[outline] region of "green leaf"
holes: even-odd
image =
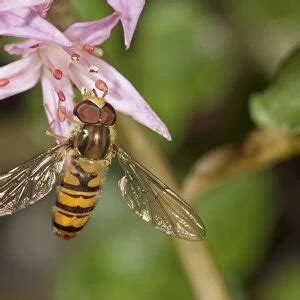
[[[280,71],[274,83],[266,90],[256,94],[251,97],[250,109],[252,117],[258,125],[267,128],[277,128],[286,129],[298,133],[300,132],[300,53],[298,50],[284,65]]]
[[[35,145],[39,147],[43,145],[51,145],[55,142],[54,138],[47,136],[45,133],[49,126],[46,114],[44,109],[43,102],[42,92],[41,87],[39,82],[36,86],[24,93],[23,97],[24,97],[26,105],[24,110],[27,116],[27,121],[29,136],[30,141]]]
[[[108,15],[112,12],[112,10],[109,5],[105,1],[93,0],[89,0],[88,3],[84,1],[80,0],[71,0],[71,4],[72,3],[75,10],[81,19],[86,21],[90,21],[94,19],[99,19],[104,17]]]
[[[131,63],[138,71],[137,75],[129,74],[131,78],[135,78],[137,83],[141,88],[141,93],[167,125],[177,144],[182,139],[187,128],[192,114],[212,103],[212,99],[216,99],[220,97],[231,78],[228,68],[228,60],[225,43],[226,33],[223,27],[219,26],[216,20],[203,9],[200,3],[196,4],[192,1],[183,2],[177,1],[153,1],[147,8],[140,21],[138,31],[133,44],[136,48],[136,54]]]
[[[281,18],[280,22],[281,21],[286,19],[290,21],[292,20],[291,24],[295,26],[300,25],[299,21],[300,9],[300,2],[297,0],[289,0],[288,5],[286,0],[266,0],[262,1],[258,0],[252,0],[251,2],[246,0],[229,0],[231,7],[234,8],[235,13],[247,23],[250,25],[258,27],[271,21],[277,19]]]
[[[233,178],[221,183],[204,193],[199,200],[198,208],[207,230],[207,240],[217,262],[227,279],[231,283],[236,280],[241,280],[252,273],[260,262],[270,242],[274,224],[277,218],[277,214],[276,197],[274,197],[274,184],[272,176],[268,173],[253,173],[242,176]]]

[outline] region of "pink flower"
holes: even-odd
[[[140,15],[145,4],[145,0],[134,0],[134,5],[132,5],[132,0],[107,0],[107,1],[115,11],[119,14],[120,18],[124,31],[124,36],[126,49],[128,49],[130,45],[136,26]]]
[[[58,29],[49,22],[43,18],[46,14],[52,3],[52,1],[47,0],[24,0],[26,1],[18,0],[0,0],[0,35],[13,36],[38,39],[40,41],[46,41],[57,42],[64,46],[71,46],[71,44]]]
[[[145,0],[107,0],[108,4],[116,11],[112,15],[106,18],[94,21],[88,22],[80,22],[76,23],[69,27],[65,33],[69,37],[81,41],[81,44],[88,43],[92,45],[100,44],[108,38],[111,30],[120,20],[124,30],[124,37],[126,49],[128,49],[130,45],[138,20],[143,8],[145,4]],[[95,32],[86,36],[87,30],[91,30]],[[104,31],[101,29],[105,26],[110,28],[110,30]]]
[[[134,6],[130,0],[108,0],[109,4],[116,10],[112,15],[102,19],[90,22],[82,22],[71,25],[63,34],[56,29],[60,34],[46,35],[41,39],[39,29],[45,24],[41,21],[41,26],[36,27],[36,36],[30,28],[30,39],[26,41],[5,46],[6,51],[12,54],[20,54],[24,56],[19,60],[0,68],[0,100],[31,88],[41,79],[43,94],[43,99],[50,126],[56,134],[67,135],[70,131],[70,123],[67,116],[71,116],[74,105],[72,84],[79,89],[83,88],[94,89],[101,95],[107,93],[106,100],[113,105],[116,110],[126,114],[170,140],[170,135],[166,127],[128,80],[119,73],[111,66],[99,57],[100,49],[94,46],[102,43],[109,38],[112,28],[121,20],[124,29],[125,45],[129,46],[137,21],[143,5],[135,5],[145,3],[137,0]],[[23,28],[25,35],[27,31],[27,27]],[[52,41],[55,35],[57,40]],[[38,25],[41,19],[37,19]]]
[[[0,11],[4,11],[21,8],[22,7],[26,7],[34,9],[36,8],[42,12],[46,12],[50,7],[53,2],[53,0],[12,0],[14,1],[8,0],[0,0]]]

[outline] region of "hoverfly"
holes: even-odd
[[[204,239],[205,232],[203,224],[200,218],[186,202],[160,180],[123,150],[114,143],[114,127],[116,120],[116,113],[113,107],[102,98],[91,92],[85,91],[81,102],[76,105],[73,111],[73,118],[76,125],[67,139],[28,161],[13,169],[4,175],[0,176],[0,216],[12,214],[37,202],[49,193],[55,184],[60,181],[57,190],[57,199],[53,211],[53,230],[55,234],[64,239],[69,239],[75,237],[85,225],[89,219],[100,195],[100,189],[104,174],[111,162],[112,158],[117,158],[125,174],[119,182],[119,187],[128,207],[132,210],[144,221],[152,224],[156,229],[179,238],[195,241]]]

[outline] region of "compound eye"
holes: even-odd
[[[99,121],[100,123],[106,126],[111,126],[115,124],[116,120],[116,113],[114,109],[109,103],[105,103],[101,110],[101,113]]]
[[[101,115],[101,111],[99,107],[91,101],[89,100],[84,100],[75,106],[74,111],[73,109],[73,114],[78,117],[81,122],[90,124],[94,124],[99,123],[99,120]]]

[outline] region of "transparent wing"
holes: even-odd
[[[48,194],[58,179],[63,167],[64,161],[66,156],[66,152],[68,148],[68,144],[61,144],[55,146],[8,172],[7,174],[0,176],[0,216],[14,213],[17,211],[35,203]]]
[[[143,220],[150,223],[156,228],[166,233],[183,239],[196,241],[204,239],[205,235],[205,231],[204,226],[200,218],[192,208],[172,190],[145,168],[126,153],[122,149],[118,148],[117,152],[117,156],[121,166],[125,173],[119,182],[119,186],[121,190],[123,198],[127,201],[128,206]]]

